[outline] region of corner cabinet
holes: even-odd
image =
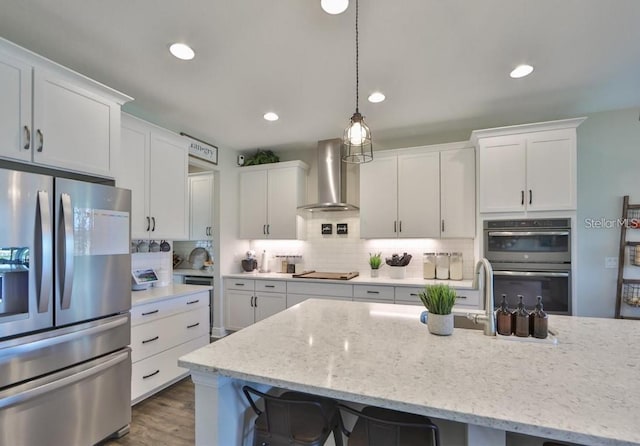
[[[0,38],[0,95],[3,99],[0,103],[0,157],[87,174],[114,177],[114,164],[120,144],[120,106],[131,98],[16,46]]]
[[[209,172],[202,173],[190,174],[188,179],[189,191],[189,240],[212,240],[213,204],[213,173]]]
[[[457,143],[452,145],[432,146],[377,153],[373,161],[360,166],[360,232],[362,238],[439,238],[443,237],[474,238],[475,223],[475,157],[473,149]]]
[[[478,149],[479,169],[479,212],[484,213],[509,212],[576,210],[577,201],[577,152],[576,129],[586,118],[578,118],[541,123],[474,131],[471,136]]]
[[[306,202],[306,186],[308,165],[300,161],[291,161],[265,165],[241,167],[240,178],[240,210],[239,239],[295,239],[304,238],[302,217],[298,213],[297,208]]]
[[[122,117],[120,165],[116,179],[116,186],[132,189],[132,201],[131,224],[132,239],[158,239],[187,240],[189,235],[188,210],[188,142],[178,135],[123,113]]]

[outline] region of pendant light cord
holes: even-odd
[[[356,113],[359,113],[358,107],[359,105],[359,36],[358,21],[358,17],[359,9],[358,0],[356,0],[356,20],[355,24],[356,38]]]

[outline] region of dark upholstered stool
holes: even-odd
[[[348,432],[343,424],[342,431],[349,437],[348,446],[440,446],[439,429],[428,417],[370,406],[365,408],[360,412],[340,404],[338,409],[358,416],[358,419],[352,431]]]
[[[253,410],[258,416],[255,422],[253,446],[289,446],[293,445],[308,446],[322,446],[332,432],[333,432],[336,446],[343,446],[341,430],[340,413],[337,408],[337,403],[331,399],[319,397],[298,392],[286,392],[278,397],[262,393],[248,386],[244,386],[243,391]],[[264,411],[260,410],[253,399],[252,394],[264,400]]]

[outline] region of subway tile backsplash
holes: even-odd
[[[301,241],[255,240],[251,244],[259,259],[262,251],[266,250],[270,258],[271,271],[277,270],[274,255],[302,255],[301,269],[338,272],[359,271],[362,276],[368,276],[370,269],[368,261],[369,253],[382,252],[383,259],[397,253],[401,255],[406,252],[414,256],[406,269],[406,277],[422,277],[423,272],[422,257],[423,252],[463,252],[463,279],[471,279],[473,275],[474,257],[473,239],[394,239],[364,240],[360,239],[360,220],[358,211],[343,212],[319,212],[306,217],[307,240]],[[337,234],[337,225],[347,223],[348,235]],[[380,270],[380,277],[389,277],[389,267],[385,265]],[[331,224],[332,234],[323,234],[322,224]]]

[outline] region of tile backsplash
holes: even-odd
[[[366,240],[360,239],[360,220],[358,211],[343,212],[321,212],[306,216],[307,239],[303,241],[263,240],[253,240],[251,245],[260,260],[262,251],[266,250],[270,259],[271,271],[279,271],[275,259],[275,255],[302,255],[302,262],[299,269],[338,272],[359,271],[362,276],[368,276],[370,269],[368,261],[369,253],[382,252],[383,259],[395,253],[402,255],[405,251],[413,257],[406,270],[406,278],[423,276],[423,252],[463,252],[463,279],[473,278],[474,256],[474,241],[470,239],[386,239]],[[347,223],[348,234],[338,234],[337,225]],[[385,265],[380,269],[380,277],[389,277],[389,267]],[[331,224],[332,234],[323,234],[323,224]]]

